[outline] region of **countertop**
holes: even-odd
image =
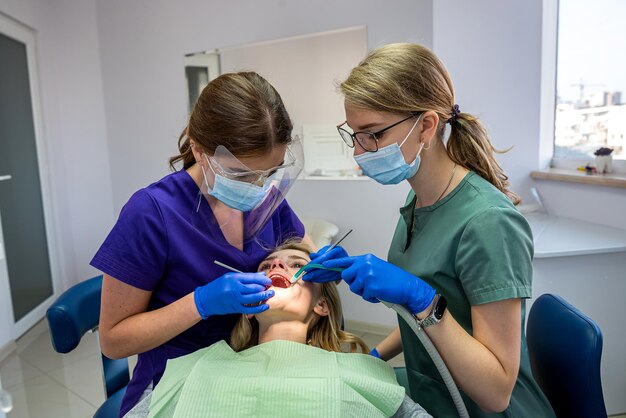
[[[533,212],[524,214],[530,225],[534,236],[535,250],[535,258],[546,258],[622,252],[626,252],[626,230],[563,217],[555,216],[540,212]]]

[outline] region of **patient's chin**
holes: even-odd
[[[270,308],[262,314],[268,313],[271,315],[277,314],[275,315],[283,314],[288,315],[294,312],[291,311],[300,311],[303,305],[308,306],[307,300],[300,289],[293,287],[285,288],[273,287],[270,289],[274,290],[274,296],[266,300],[265,302]]]
[[[278,309],[284,307],[288,301],[292,300],[296,296],[293,291],[293,288],[286,288],[276,287],[272,286],[270,289],[274,290],[274,296],[266,300],[265,303],[272,309]]]

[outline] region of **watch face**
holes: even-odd
[[[435,307],[435,311],[433,313],[434,317],[438,320],[441,320],[447,307],[447,301],[444,296],[440,296]]]

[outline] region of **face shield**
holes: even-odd
[[[236,233],[246,242],[257,236],[282,202],[303,168],[304,160],[302,141],[296,136],[285,150],[284,157],[279,165],[265,170],[255,170],[248,167],[225,147],[220,145],[212,156],[203,154],[204,161],[201,165],[203,176],[202,192],[213,212],[213,221],[221,228],[224,235]],[[240,232],[243,225],[243,233]]]

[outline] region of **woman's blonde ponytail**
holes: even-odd
[[[518,195],[508,189],[509,184],[508,177],[495,158],[493,153],[503,153],[509,150],[500,151],[495,149],[490,141],[486,130],[478,118],[470,114],[460,112],[450,120],[451,129],[446,148],[448,156],[456,163],[476,173],[492,184],[503,193],[516,205],[521,201]]]

